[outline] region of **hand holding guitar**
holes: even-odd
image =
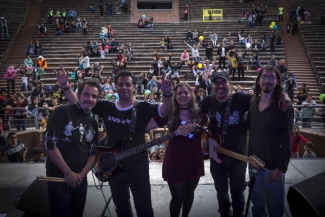
[[[108,181],[117,169],[118,167],[118,162],[122,160],[144,151],[153,146],[157,144],[173,138],[180,135],[185,136],[196,130],[202,128],[195,124],[187,124],[185,125],[179,125],[178,130],[167,135],[143,144],[122,152],[120,152],[120,148],[127,141],[123,140],[121,145],[120,143],[112,148],[103,147],[99,147],[99,154],[97,158],[96,162],[92,170],[95,175],[100,181],[104,182]]]

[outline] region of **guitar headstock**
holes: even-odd
[[[178,134],[179,135],[186,136],[197,129],[198,125],[199,124],[187,124],[185,125],[179,125],[177,130]]]
[[[265,163],[257,157],[255,155],[253,156],[249,156],[248,158],[248,162],[253,166],[259,169],[262,169],[263,170],[265,166]]]

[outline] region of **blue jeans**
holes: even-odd
[[[17,131],[24,130],[26,130],[26,120],[24,119],[16,119],[15,121],[14,119],[14,123],[16,127]]]
[[[282,217],[284,213],[284,209],[285,189],[284,187],[285,183],[285,176],[283,173],[283,179],[279,181],[275,181],[269,182],[268,178],[273,171],[274,170],[265,169],[265,172],[261,171],[256,175],[256,179],[252,194],[251,201],[253,205],[252,210],[253,217]]]
[[[199,56],[197,57],[192,57],[193,61],[197,61],[197,63],[200,63],[200,57]]]
[[[83,215],[85,205],[86,201],[87,189],[87,178],[84,178],[80,186],[75,188],[67,187],[67,183],[48,182],[48,193],[51,207],[52,215],[54,217],[82,217]]]
[[[214,180],[215,188],[217,192],[217,197],[219,204],[219,212],[222,217],[230,217],[231,215],[230,207],[232,206],[233,214],[234,217],[243,217],[244,215],[245,197],[244,199],[245,181],[245,176],[247,164],[238,160],[226,158],[222,163],[218,163],[211,159],[210,162],[210,171]],[[230,188],[232,202],[230,202],[228,191],[228,185]]]
[[[108,8],[108,12],[111,16],[112,14],[112,8]]]
[[[133,195],[136,212],[137,216],[146,217],[154,217],[151,200],[151,190],[149,174],[149,166],[148,161],[143,161],[133,166],[129,170],[125,171],[117,171],[114,176],[109,182],[110,187],[112,195],[113,201],[116,207],[115,209],[118,217],[133,217],[131,206],[130,197],[130,188]]]

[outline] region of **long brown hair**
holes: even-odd
[[[199,119],[198,118],[198,116],[199,108],[195,101],[195,97],[189,84],[184,82],[181,82],[177,84],[175,88],[172,100],[173,102],[173,107],[172,111],[169,116],[169,120],[167,125],[170,130],[174,125],[175,127],[176,122],[178,122],[180,114],[180,109],[179,105],[176,100],[177,94],[178,89],[183,86],[185,86],[190,94],[191,95],[190,100],[188,107],[189,112],[190,110],[189,120]]]
[[[276,67],[269,65],[265,66],[263,66],[261,70],[260,70],[255,82],[254,95],[255,93],[254,105],[257,101],[255,100],[258,99],[260,96],[261,92],[261,88],[259,83],[260,79],[261,76],[265,69],[266,70],[270,70],[274,72],[275,72],[277,81],[279,81],[279,84],[277,84],[273,92],[272,97],[272,101],[270,105],[270,106],[274,106],[279,99],[283,91],[283,85],[282,76],[278,69]]]

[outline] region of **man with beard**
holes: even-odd
[[[249,109],[252,96],[248,94],[236,93],[231,95],[232,89],[232,85],[228,73],[220,70],[212,74],[211,81],[213,85],[214,95],[206,96],[199,104],[202,111],[208,115],[210,123],[208,128],[212,135],[220,134],[222,145],[224,148],[243,155],[247,155],[246,132],[246,124],[244,120],[244,115]],[[245,176],[247,164],[244,162],[223,155],[223,159],[220,164],[211,158],[210,169],[215,185],[217,193],[217,197],[219,204],[219,210],[218,210],[222,217],[228,217],[232,216],[237,217],[243,217],[245,201],[243,193],[245,189]],[[284,110],[291,106],[291,102],[286,94],[282,94],[279,104]],[[230,187],[232,202],[230,202],[228,191],[228,184]],[[233,215],[230,209],[231,205],[232,205]]]
[[[161,81],[157,81],[158,87],[163,93],[163,104],[153,104],[146,101],[139,101],[135,100],[136,90],[136,78],[131,72],[123,71],[117,74],[115,78],[115,87],[119,97],[117,101],[99,100],[97,104],[92,110],[92,112],[103,118],[107,136],[106,147],[114,147],[124,151],[134,148],[144,143],[144,135],[149,121],[154,117],[167,115],[172,109],[172,82],[166,79],[164,74]],[[149,172],[148,155],[146,150],[122,160],[118,164],[118,171],[109,179],[109,183],[112,195],[113,201],[116,207],[115,211],[119,217],[133,217],[130,199],[130,189],[132,191],[137,216],[154,217],[151,201],[151,190]],[[62,87],[67,88],[69,75],[61,66],[61,72],[57,72],[56,75]],[[71,104],[77,101],[76,96],[69,88],[65,91],[65,95]]]
[[[63,178],[65,182],[48,182],[48,193],[53,217],[72,216],[83,216],[83,213],[86,201],[87,187],[87,174],[94,164],[98,153],[98,128],[97,123],[91,114],[91,110],[96,104],[101,93],[101,88],[98,82],[92,80],[88,80],[79,85],[78,94],[78,100],[75,104],[64,105],[56,108],[49,118],[44,138],[45,144],[45,148],[48,154],[48,159],[46,162],[46,175],[49,177],[59,177]],[[62,89],[66,91],[71,88],[67,86]]]
[[[290,159],[292,143],[292,139],[293,119],[294,113],[292,108],[285,111],[281,110],[277,103],[283,91],[282,82],[282,77],[279,71],[274,66],[265,66],[259,73],[255,82],[255,88],[254,92],[256,97],[252,101],[252,105],[249,111],[248,118],[248,124],[250,133],[248,154],[258,156],[265,164],[264,171],[254,171],[256,174],[256,179],[251,199],[253,204],[252,211],[253,217],[262,216],[283,216],[284,212],[285,184],[285,174],[288,168],[288,164]]]

